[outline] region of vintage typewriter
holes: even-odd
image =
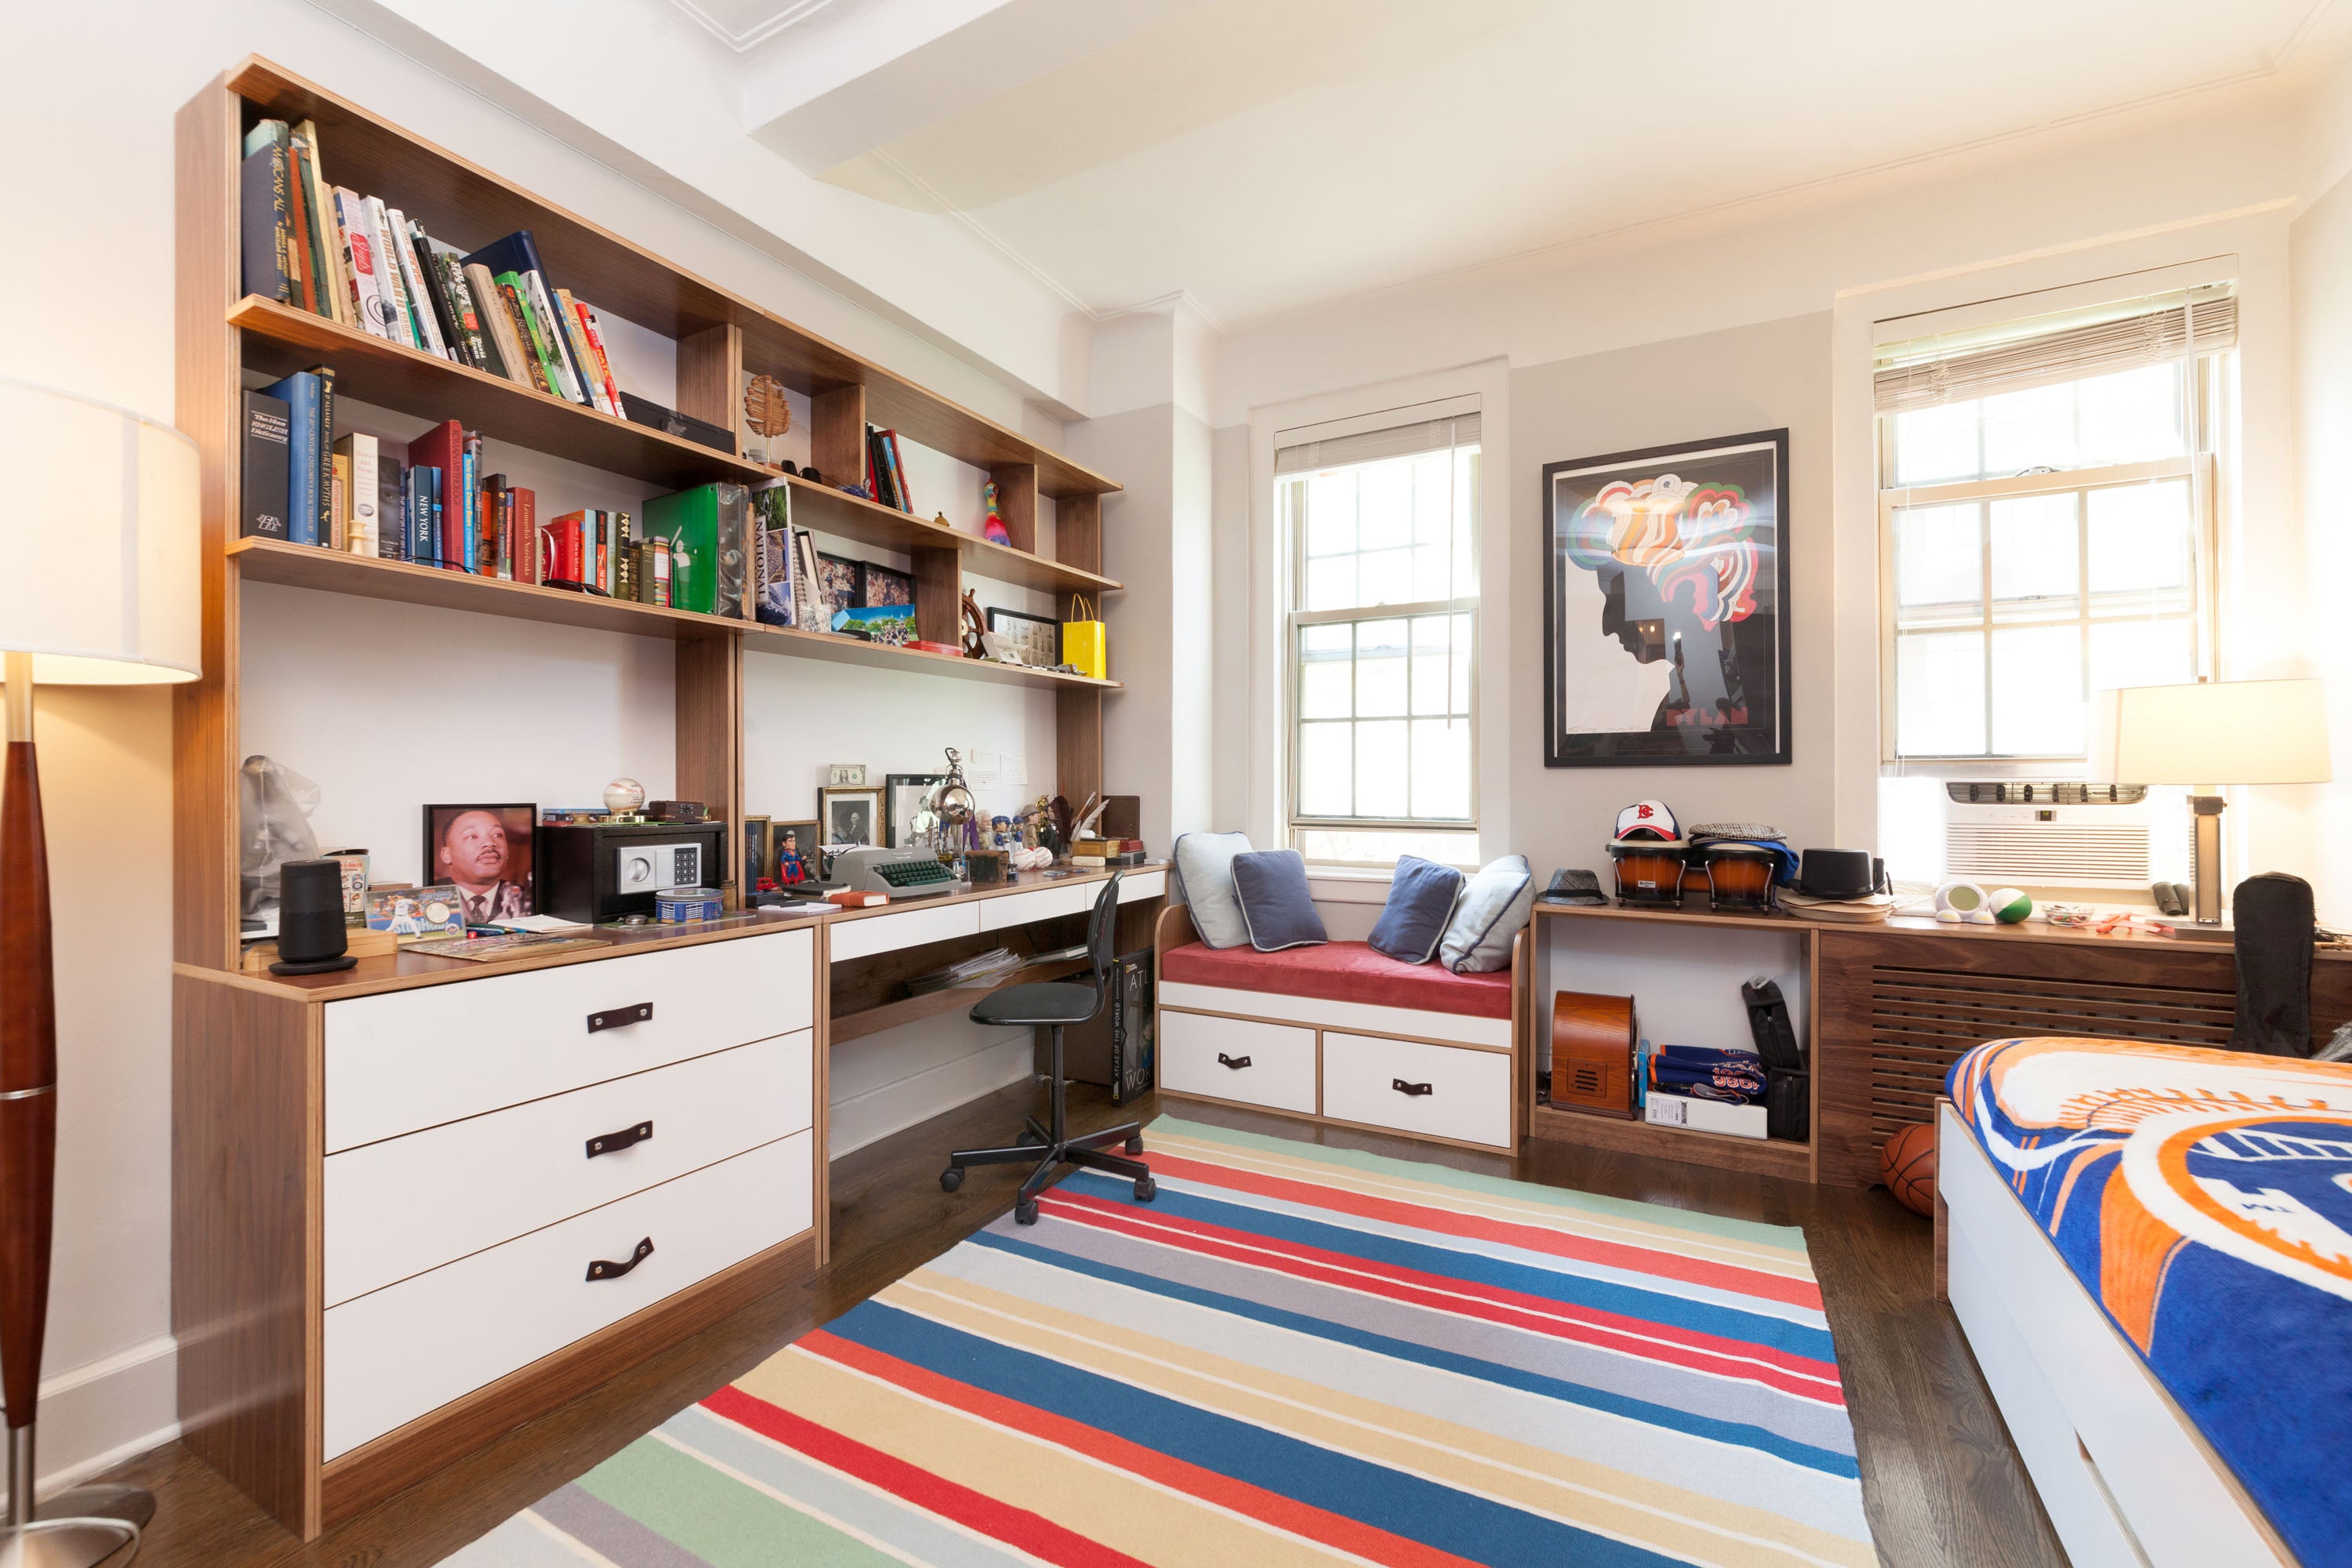
[[[935,852],[909,847],[856,847],[834,853],[830,879],[849,890],[883,892],[896,899],[954,892],[961,886],[950,868],[939,860]]]

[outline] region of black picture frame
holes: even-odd
[[[1062,662],[1061,624],[1057,619],[990,605],[985,612],[987,629],[992,633],[1011,633],[1025,646],[1034,638],[1046,637],[1054,657],[1041,668],[1051,668]],[[1032,662],[1024,658],[1024,664]]]
[[[886,775],[884,796],[884,815],[887,844],[892,847],[904,847],[909,823],[923,796],[945,782],[945,774],[889,773]],[[910,792],[910,797],[902,801],[902,791]]]
[[[1788,474],[1789,432],[1786,427],[1545,464],[1541,474],[1545,762],[1548,767],[1786,765],[1792,757]],[[1632,722],[1659,688],[1645,727]],[[1635,672],[1663,666],[1663,679]],[[1675,480],[1659,505],[1657,485]]]
[[[870,562],[863,563],[859,604],[861,607],[876,608],[880,607],[913,606],[915,603],[915,578],[911,574]]]
[[[535,857],[538,808],[533,803],[446,803],[423,805],[420,886],[457,885],[462,904],[474,886],[457,875],[455,860],[446,865],[441,859],[442,837],[462,816],[484,812],[498,820],[507,848],[494,889],[514,888],[520,899],[494,889],[495,908],[484,918],[488,922],[536,913]]]
[[[865,604],[866,562],[820,552],[818,557],[818,595],[824,607],[828,629],[833,614],[842,610],[862,607]]]

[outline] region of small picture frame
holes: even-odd
[[[796,821],[772,820],[769,828],[766,875],[773,879],[781,891],[792,893],[821,879],[822,865],[819,851],[822,841],[819,821],[814,819]]]
[[[869,786],[844,787],[828,786],[819,791],[819,824],[825,846],[869,846],[880,844],[887,826],[884,790]]]
[[[870,608],[898,606],[913,606],[915,603],[915,579],[911,574],[872,563],[865,563],[859,606]]]
[[[913,833],[913,820],[924,808],[925,799],[946,779],[944,774],[892,773],[886,776],[887,803],[886,822],[889,845],[894,847],[909,847]]]
[[[464,924],[457,888],[444,884],[422,887],[400,886],[369,889],[365,898],[365,923],[367,930],[390,934],[399,945],[464,934]]]
[[[986,610],[988,630],[1025,667],[1049,669],[1060,662],[1060,623],[1052,618],[992,606]]]
[[[772,875],[767,868],[769,862],[770,817],[747,815],[743,820],[742,841],[744,858],[744,879],[741,889],[746,893],[758,890],[761,877]]]
[[[835,612],[864,606],[866,563],[820,552],[818,558],[818,590],[828,625]]]
[[[830,786],[862,786],[866,783],[867,772],[866,763],[847,764],[836,763],[828,765],[826,784]]]
[[[454,885],[467,924],[491,924],[536,913],[533,852],[538,807],[530,803],[430,804],[423,807],[422,882],[428,886]]]

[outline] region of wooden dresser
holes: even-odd
[[[185,1440],[300,1535],[316,1534],[817,1264],[824,1241],[820,931],[748,918],[690,937],[625,936],[608,948],[483,972],[415,956],[371,959],[342,973],[287,981],[181,964],[177,973],[174,1274]]]

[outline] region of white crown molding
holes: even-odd
[[[692,0],[669,0],[672,6],[736,54],[746,53],[782,31],[807,19],[833,4],[833,0],[793,0],[761,21],[739,32],[730,30]]]

